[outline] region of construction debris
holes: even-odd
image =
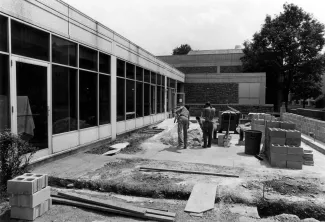
[[[73,206],[105,212],[134,217],[139,218],[152,220],[159,221],[163,221],[168,222],[175,221],[176,214],[171,212],[158,210],[135,207],[131,205],[127,204],[117,204],[116,202],[107,200],[102,200],[97,198],[93,198],[85,195],[75,194],[63,192],[58,192],[58,195],[52,194],[53,203]]]
[[[110,150],[102,154],[104,156],[117,154],[118,153],[122,150],[129,146],[131,144],[128,142],[124,142],[126,143],[118,143],[111,146],[110,145]]]
[[[197,213],[202,213],[209,210],[213,209],[214,207],[216,193],[217,185],[213,184],[201,183],[199,183],[194,185],[193,189],[184,211],[186,212]]]
[[[238,178],[240,176],[231,174],[213,173],[211,172],[191,171],[184,170],[168,169],[158,168],[144,167],[140,167],[140,170],[155,171],[173,172],[180,173],[194,174],[209,175],[217,176],[230,177]]]

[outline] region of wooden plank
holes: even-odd
[[[144,215],[146,213],[146,209],[134,207],[130,205],[121,204],[117,204],[116,202],[106,200],[104,201],[97,198],[93,198],[85,195],[75,194],[60,192],[58,192],[58,195],[61,196],[68,198],[71,200],[78,201],[80,201],[84,203],[94,204],[100,206],[106,207],[118,210],[121,210],[134,213],[140,214]]]
[[[98,211],[111,213],[128,216],[152,220],[166,222],[173,222],[174,218],[173,217],[169,217],[151,214],[147,213],[143,215],[143,214],[128,212],[120,210],[113,209],[101,206],[94,205],[92,204],[84,203],[77,201],[63,199],[61,198],[53,197],[52,199],[53,203],[61,204],[79,207]]]
[[[161,215],[163,216],[176,217],[176,213],[163,211],[151,209],[147,209],[146,212],[150,214]]]
[[[213,184],[201,183],[199,183],[194,186],[189,199],[185,208],[185,211],[188,212],[201,213],[214,208],[214,207],[217,185]]]
[[[230,177],[238,178],[240,176],[236,175],[230,174],[214,173],[210,172],[192,171],[183,170],[169,169],[157,168],[145,167],[141,167],[138,169],[142,170],[146,170],[159,171],[171,172],[182,173],[194,174],[209,175],[217,176]]]

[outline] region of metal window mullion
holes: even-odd
[[[77,72],[77,108],[78,106],[77,111],[77,120],[78,118],[77,125],[77,130],[80,130],[80,94],[79,96],[80,88],[80,84],[79,86],[80,81],[80,77],[79,73],[80,75],[79,65],[80,61],[79,54],[80,50],[79,49],[79,44],[77,44],[77,69],[78,67]],[[80,143],[80,135],[79,137],[79,145]]]
[[[126,119],[126,99],[127,95],[126,88],[126,63],[124,60],[124,122]]]
[[[8,23],[7,28],[8,48],[7,48],[9,55],[8,63],[9,71],[9,110],[8,110],[11,115],[10,116],[10,126],[11,132],[14,132],[13,119],[13,109],[14,105],[12,101],[12,90],[11,88],[13,84],[12,82],[13,80],[12,76],[13,76],[11,64],[12,64],[12,60],[11,55],[12,57],[11,37],[11,18],[9,17],[8,16],[7,25]]]

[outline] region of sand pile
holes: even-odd
[[[163,132],[156,135],[150,139],[158,142],[159,141],[165,144],[166,145],[177,146],[178,144],[178,127],[177,123],[172,123],[174,122],[169,119],[164,121],[156,127],[161,128],[166,128]],[[190,123],[190,125],[188,131],[188,145],[187,143],[188,148],[192,147],[201,146],[202,144],[203,133],[198,123]]]

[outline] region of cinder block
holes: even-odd
[[[224,135],[218,135],[218,146],[224,146]]]
[[[266,127],[269,128],[280,128],[280,123],[276,121],[266,121]]]
[[[272,144],[274,144],[285,145],[286,139],[287,138],[276,138],[270,137],[269,143]]]
[[[19,219],[24,220],[34,220],[38,217],[42,215],[52,207],[52,200],[50,197],[49,199],[40,204],[33,208],[23,207],[19,207],[15,206],[11,207],[11,218]]]
[[[287,130],[286,134],[286,138],[301,138],[301,132],[297,130]]]
[[[278,128],[270,128],[269,135],[272,139],[272,137],[277,138],[285,138],[286,136],[286,131],[283,130]]]
[[[286,161],[287,159],[287,154],[273,153],[271,151],[270,156],[271,161]]]
[[[27,173],[25,174],[17,177],[7,182],[7,192],[10,194],[25,194],[30,195],[42,189],[48,185],[48,176],[45,174],[39,174]]]
[[[285,141],[286,145],[293,146],[297,146],[297,147],[301,146],[301,138],[286,138],[286,143]]]
[[[281,122],[280,127],[282,129],[289,129],[294,130],[296,128],[296,124],[295,124],[291,122]]]
[[[265,126],[263,125],[255,125],[255,130],[262,131],[260,132],[265,133]]]
[[[50,188],[48,185],[47,187],[31,195],[20,195],[14,194],[9,198],[9,202],[11,206],[24,207],[33,208],[40,204],[46,200],[50,198]]]
[[[287,146],[276,144],[272,144],[270,148],[272,150],[269,150],[273,153],[283,154],[287,154]]]
[[[301,154],[288,154],[287,157],[287,161],[302,162],[303,160],[303,155]]]
[[[303,162],[301,161],[287,161],[287,168],[296,169],[302,169]]]
[[[259,120],[254,120],[254,124],[257,125],[263,125],[264,126],[265,125],[265,121],[262,119],[257,119]]]
[[[303,150],[303,148],[294,146],[287,146],[287,152],[288,150],[287,154],[295,154],[304,155]]]
[[[273,167],[286,168],[287,166],[287,161],[283,160],[279,161],[272,161],[271,159],[270,165]]]

